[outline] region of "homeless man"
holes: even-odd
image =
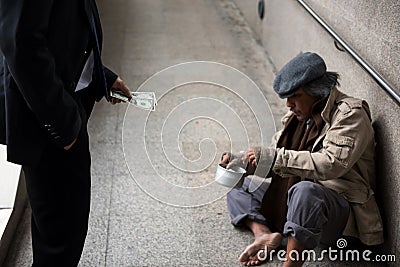
[[[355,237],[368,246],[383,243],[382,222],[372,189],[374,178],[374,134],[368,105],[365,101],[348,96],[338,90],[338,73],[327,72],[324,60],[317,54],[308,52],[299,55],[286,64],[277,74],[274,83],[274,89],[280,98],[286,98],[286,106],[291,110],[282,119],[283,129],[274,135],[274,145],[270,147],[250,149],[242,158],[224,152],[221,163],[240,164],[247,165],[247,175],[242,186],[229,192],[227,196],[227,206],[234,226],[246,226],[253,232],[255,239],[238,258],[245,266],[261,264],[259,251],[276,249],[281,243],[283,236],[288,236],[286,259],[284,266],[301,266],[303,262],[300,258],[293,260],[288,257],[291,251],[295,250],[301,255],[302,250],[315,248],[319,242],[334,244],[342,235]],[[259,177],[252,175],[258,173],[269,174],[264,176],[272,177],[271,182],[264,180],[256,186],[252,186]]]

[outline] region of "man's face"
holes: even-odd
[[[315,97],[311,96],[305,92],[302,88],[301,88],[297,90],[293,96],[287,98],[286,102],[286,106],[290,108],[290,109],[295,115],[299,121],[307,120],[311,115],[311,110],[313,106],[317,99]]]

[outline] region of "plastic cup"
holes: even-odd
[[[232,188],[235,187],[239,187],[242,185],[243,181],[243,176],[246,172],[246,170],[238,166],[233,166],[228,169],[226,169],[227,164],[219,164],[216,171],[215,181],[219,184],[223,185],[224,186]]]

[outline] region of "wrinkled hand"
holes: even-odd
[[[121,92],[126,96],[129,98],[133,97],[132,96],[129,88],[128,88],[120,77],[117,77],[116,81],[114,83],[111,88],[112,91],[117,91]],[[121,102],[122,101],[116,98],[111,97],[111,103],[114,105]]]
[[[227,164],[226,168],[228,169],[232,167],[233,166],[238,166],[243,168],[247,171],[246,175],[254,174],[255,170],[257,166],[257,159],[254,150],[250,149],[242,155],[238,157],[227,152],[223,153],[220,163],[225,164]]]
[[[224,164],[228,165],[225,167],[228,169],[232,167],[233,166],[237,166],[242,167],[243,164],[239,164],[241,163],[241,156],[240,158],[236,155],[233,154],[229,152],[224,152],[222,155],[220,164]]]
[[[247,170],[247,175],[253,175],[257,167],[257,159],[254,150],[249,150],[243,155],[242,160],[243,161],[248,163],[247,165],[246,172]]]
[[[230,161],[232,154],[228,152],[224,152],[222,155],[220,164],[221,163],[222,164],[228,164]]]

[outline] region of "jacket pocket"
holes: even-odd
[[[325,137],[324,148],[328,153],[329,153],[335,157],[335,159],[342,163],[345,167],[347,167],[350,157],[352,147],[353,149],[354,142],[354,138],[346,136],[332,135],[328,135]]]

